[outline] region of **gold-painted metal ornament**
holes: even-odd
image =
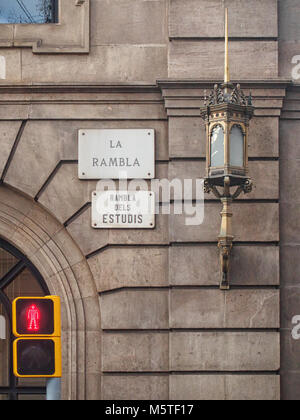
[[[251,93],[247,98],[239,85],[230,84],[228,45],[228,9],[226,9],[225,16],[225,68],[224,83],[220,85],[215,85],[213,90],[205,100],[204,106],[200,111],[201,117],[205,120],[206,126],[206,177],[204,181],[205,193],[213,192],[216,197],[221,200],[223,207],[221,214],[222,219],[218,245],[220,250],[221,268],[221,278],[220,287],[225,290],[229,289],[229,270],[230,256],[233,244],[233,239],[231,222],[232,216],[230,208],[232,201],[238,198],[241,193],[250,193],[252,189],[252,182],[248,175],[248,138],[249,124],[254,112]],[[230,193],[232,186],[236,188],[234,193]]]

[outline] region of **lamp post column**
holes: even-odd
[[[232,234],[232,215],[231,209],[232,197],[230,194],[230,178],[226,177],[224,181],[224,195],[221,199],[223,207],[221,213],[221,225],[220,234],[218,238],[218,246],[220,250],[221,270],[221,277],[220,288],[223,290],[228,290],[230,286],[229,285],[229,274],[230,256],[233,244],[234,237]]]

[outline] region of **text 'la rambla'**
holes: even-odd
[[[138,159],[139,158],[132,159],[134,158],[119,157],[101,158],[103,159],[95,158],[96,157],[92,158],[93,162],[93,167],[140,167],[140,163]],[[110,142],[110,148],[113,149],[123,149],[122,145],[120,141],[117,141],[115,144],[111,139]]]

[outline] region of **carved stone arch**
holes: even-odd
[[[64,226],[39,204],[24,195],[5,186],[0,186],[0,236],[17,248],[32,262],[42,275],[51,293],[59,295],[62,301],[62,334],[63,362],[62,399],[100,399],[100,393],[100,316],[99,299],[92,275],[85,257]],[[93,386],[86,388],[90,382]]]

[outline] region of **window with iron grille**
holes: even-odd
[[[35,296],[40,297],[50,294],[47,286],[39,272],[26,257],[11,245],[0,238],[0,400],[32,400],[45,399],[46,395],[46,384],[45,379],[18,379],[13,375],[12,356],[12,346],[14,338],[12,334],[12,301],[16,298],[22,296]]]
[[[63,54],[67,53],[86,54],[90,52],[90,0],[0,0],[0,48],[32,48],[33,54]],[[0,65],[0,78],[4,80],[6,76],[2,68],[2,73]]]
[[[58,0],[0,0],[0,23],[11,24],[40,24],[53,23],[57,22],[57,4]]]

